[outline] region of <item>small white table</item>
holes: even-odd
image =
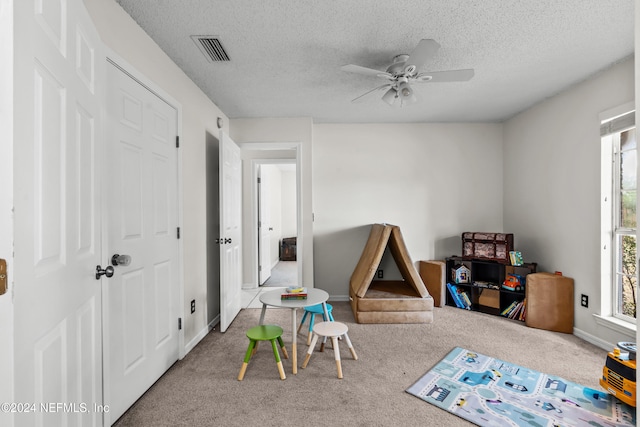
[[[325,319],[329,318],[326,302],[329,298],[329,294],[323,290],[315,288],[311,288],[307,290],[307,299],[303,300],[282,300],[281,295],[284,291],[279,289],[262,293],[259,298],[260,302],[263,303],[259,324],[263,324],[267,306],[286,308],[291,308],[292,318],[292,354],[293,374],[297,374],[297,330],[296,309],[318,304],[322,304],[325,315]]]

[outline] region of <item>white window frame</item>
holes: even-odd
[[[604,112],[600,115],[601,127],[601,263],[601,300],[600,313],[594,315],[598,323],[623,333],[635,336],[636,326],[636,319],[617,313],[617,279],[615,257],[617,233],[614,228],[615,215],[619,215],[618,191],[613,190],[619,188],[619,174],[613,172],[619,169],[613,147],[620,132],[635,127],[635,104],[631,102],[617,108]],[[632,120],[629,124],[628,120]]]

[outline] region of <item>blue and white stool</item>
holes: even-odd
[[[308,315],[312,315],[310,317],[308,332],[307,342],[307,346],[309,346],[311,342],[313,328],[316,314],[322,315],[324,321],[334,321],[332,314],[332,306],[327,303],[326,305],[329,318],[326,320],[322,304],[313,305],[313,306],[304,307],[304,314],[301,320],[301,322],[297,331],[299,333]]]

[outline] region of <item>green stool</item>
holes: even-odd
[[[282,349],[284,358],[288,359],[288,355],[281,336],[284,330],[280,327],[275,325],[259,325],[248,330],[246,334],[250,341],[238,378],[239,382],[243,380],[247,367],[257,345],[257,341],[271,341],[273,352],[276,360],[279,373],[282,380],[286,379],[279,353],[276,344],[276,339]]]

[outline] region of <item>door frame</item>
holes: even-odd
[[[245,248],[244,253],[249,255],[244,262],[250,266],[250,274],[244,278],[243,289],[254,289],[259,287],[258,267],[259,263],[258,254],[258,233],[257,229],[258,213],[258,201],[257,168],[258,164],[272,164],[295,163],[296,167],[296,218],[297,240],[296,245],[298,255],[303,254],[305,241],[302,214],[303,191],[301,177],[302,179],[302,143],[296,142],[255,143],[250,142],[239,144],[244,154],[245,150],[258,151],[264,151],[264,155],[253,157],[249,163],[251,180],[250,193],[242,197],[249,202],[248,209],[251,227],[244,227],[247,237],[243,239],[250,249]],[[297,256],[297,275],[298,283],[303,283],[304,262],[302,256]],[[268,156],[268,152],[278,150],[295,150],[295,157],[286,158],[281,155]],[[249,271],[245,268],[245,274]]]
[[[123,72],[175,109],[177,113],[177,135],[180,140],[182,136],[182,107],[179,102],[138,70],[127,61],[105,45],[105,53],[106,61],[111,63]],[[182,237],[178,241],[178,258],[177,262],[179,295],[177,314],[182,321],[182,327],[178,332],[178,360],[184,359],[185,353],[184,320],[185,316],[184,299],[183,258],[184,251]],[[110,378],[108,370],[108,366],[105,362],[105,355],[109,354],[108,344],[105,339],[109,332],[109,316],[108,311],[103,309],[102,314],[103,394],[106,398],[110,385]],[[177,154],[177,174],[176,178],[177,190],[177,217],[178,227],[182,228],[183,219],[182,174],[182,150],[178,149]],[[103,213],[107,212],[108,202],[108,192],[105,187],[109,184],[106,179],[102,179],[101,198],[101,209]],[[103,254],[108,254],[107,221],[102,221],[102,245],[101,250]],[[103,281],[101,295],[103,303],[108,300],[107,289],[108,281]],[[108,412],[104,413],[104,425],[110,425],[116,420],[111,420]],[[108,123],[107,110],[105,105],[102,110],[102,118],[104,124]],[[102,152],[106,147],[106,139],[101,148]],[[108,89],[106,79],[104,85],[104,90]],[[106,401],[102,403],[109,406],[110,402]]]

